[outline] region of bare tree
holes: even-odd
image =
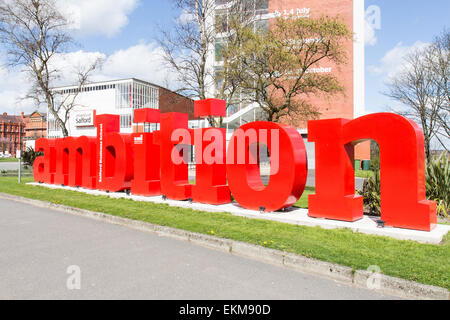
[[[168,30],[161,28],[161,38],[158,40],[164,51],[164,57],[169,66],[177,73],[178,80],[181,86],[178,90],[192,97],[197,97],[204,100],[208,95],[207,91],[213,80],[213,76],[212,71],[207,68],[208,59],[211,53],[211,46],[214,46],[215,40],[214,23],[215,5],[214,1],[206,0],[172,0],[174,6],[182,12],[173,30]]]
[[[439,92],[442,96],[441,101],[441,109],[437,114],[437,119],[439,126],[438,130],[436,132],[436,138],[444,148],[448,149],[445,140],[450,140],[450,94],[449,89],[450,85],[449,81],[450,73],[450,32],[446,29],[441,35],[436,38],[431,47],[430,47],[426,56],[427,60],[426,62],[428,66],[430,74],[433,80],[435,86],[439,88]]]
[[[408,55],[405,59],[403,70],[396,75],[390,80],[389,87],[389,91],[384,94],[407,107],[406,111],[397,112],[421,124],[425,139],[425,150],[427,161],[431,156],[431,142],[437,135],[439,128],[439,118],[442,113],[442,107],[445,103],[445,96],[443,93],[443,88],[436,80],[436,75],[431,64],[435,59],[433,46],[422,49],[418,49]]]
[[[55,81],[61,78],[62,72],[56,66],[54,62],[57,56],[65,53],[69,46],[75,44],[68,31],[70,24],[66,17],[59,11],[55,0],[0,0],[0,41],[6,48],[9,60],[7,65],[11,68],[22,67],[29,77],[32,87],[26,98],[33,99],[39,106],[43,104],[47,106],[49,112],[53,117],[65,137],[69,134],[67,127],[69,112],[76,104],[76,99],[82,86],[87,83],[89,74],[99,66],[102,61],[98,60],[86,67],[82,67],[77,70],[78,78],[78,89],[70,96],[58,99],[62,94],[51,89]]]

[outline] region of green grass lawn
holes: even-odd
[[[294,206],[294,207],[306,209],[308,208],[308,195],[316,193],[315,192],[315,188],[313,187],[305,187],[305,188],[304,192],[302,196],[299,200]]]
[[[19,160],[15,158],[0,158],[0,162],[18,162]]]
[[[171,207],[167,205],[138,202],[126,199],[116,199],[63,190],[50,190],[43,187],[24,185],[32,179],[25,178],[20,186],[14,178],[0,178],[0,192],[11,194],[104,213],[127,218],[204,234],[210,234],[212,229],[217,237],[242,241],[258,245],[272,241],[271,248],[299,254],[304,256],[351,267],[356,270],[364,270],[373,265],[379,266],[384,274],[450,289],[450,236],[446,237],[445,243],[441,245],[431,245],[355,233],[350,230],[331,230],[293,225],[263,220],[250,219],[234,216],[228,213],[211,213]],[[304,203],[301,199],[299,206]]]
[[[375,172],[371,171],[356,170],[355,173],[355,177],[368,179],[369,178],[373,176]]]

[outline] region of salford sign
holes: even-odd
[[[306,149],[301,135],[292,127],[270,122],[256,122],[245,124],[234,133],[227,148],[225,129],[212,128],[200,129],[188,129],[188,115],[179,113],[160,113],[152,108],[135,110],[134,123],[160,123],[160,130],[152,133],[121,134],[118,115],[99,115],[94,118],[98,137],[89,137],[54,139],[39,139],[36,143],[36,151],[44,152],[42,156],[36,159],[34,166],[34,177],[37,182],[116,192],[127,190],[136,195],[147,196],[163,196],[175,200],[188,200],[215,205],[231,203],[231,194],[242,207],[253,210],[277,211],[291,206],[297,202],[304,190],[308,172]],[[436,202],[427,201],[425,195],[425,166],[423,133],[417,124],[398,115],[386,113],[367,115],[355,120],[338,119],[310,121],[308,125],[309,140],[316,143],[316,194],[309,197],[309,213],[311,217],[348,221],[357,221],[363,217],[363,198],[355,194],[354,163],[354,145],[364,140],[373,139],[379,143],[381,152],[381,215],[387,226],[430,231],[437,225]],[[210,99],[195,102],[195,113],[197,117],[225,116],[225,101]],[[268,186],[262,184],[259,167],[260,145],[265,145],[270,153],[271,170]],[[187,156],[188,146],[194,146],[196,157],[196,185],[189,184]]]

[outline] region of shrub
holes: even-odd
[[[376,172],[380,170],[380,157],[379,155],[371,159],[370,164],[370,171]]]
[[[426,186],[427,198],[430,200],[436,201],[438,206],[438,214],[442,216],[449,217],[450,203],[450,159],[444,155],[439,158],[428,163],[426,167]],[[364,204],[366,208],[368,208],[371,214],[377,215],[381,215],[380,206],[380,170],[375,170],[373,176],[368,179],[364,182],[363,191],[357,193],[364,197]]]
[[[372,140],[371,143],[371,154],[370,171],[371,171],[375,172],[380,170],[380,150],[379,146],[377,142]]]
[[[429,162],[426,167],[426,180],[427,198],[431,200],[436,201],[438,205],[438,214],[448,217],[450,206],[450,159],[443,155],[441,157],[435,160]]]
[[[380,171],[377,170],[373,173],[375,174],[365,181],[363,187],[363,191],[357,193],[364,197],[364,203],[365,207],[369,209],[369,213],[374,215],[381,216],[380,203]]]
[[[42,153],[41,152],[37,152],[32,148],[29,147],[23,154],[22,158],[23,158],[24,163],[26,166],[30,166],[32,167],[36,158],[42,155]]]

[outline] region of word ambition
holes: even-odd
[[[42,152],[43,156],[37,158],[34,165],[34,178],[38,182],[114,192],[124,191],[143,196],[163,196],[175,200],[188,200],[215,205],[231,203],[231,194],[243,208],[272,212],[289,207],[296,203],[303,193],[307,178],[307,156],[303,139],[296,129],[286,125],[269,122],[255,122],[245,124],[234,133],[227,148],[225,129],[214,128],[188,129],[188,115],[180,113],[161,113],[153,109],[139,109],[134,112],[134,123],[160,123],[160,130],[150,133],[120,134],[119,115],[95,115],[96,137],[88,137],[53,139],[39,139],[36,143],[36,151]],[[354,145],[368,139],[376,140],[380,144],[381,156],[381,217],[387,226],[430,231],[437,225],[436,202],[427,201],[425,195],[425,162],[423,133],[416,123],[398,115],[386,113],[368,115],[354,120],[338,119],[310,121],[308,125],[309,141],[314,142],[316,151],[316,194],[309,196],[309,215],[313,217],[346,221],[357,221],[363,217],[363,198],[355,194],[354,163]],[[225,116],[225,101],[212,99],[195,102],[195,117]],[[260,148],[264,144],[270,155],[271,170],[268,185],[263,184],[260,174]],[[195,146],[196,180],[195,185],[189,183],[186,146]]]

